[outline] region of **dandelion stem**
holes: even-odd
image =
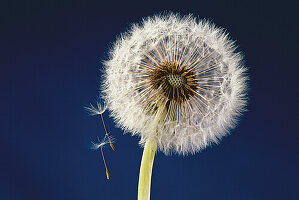
[[[154,161],[155,154],[157,146],[156,141],[152,139],[148,139],[145,144],[141,163],[139,176],[138,193],[138,200],[150,200],[151,176],[152,174],[152,169]]]
[[[146,141],[141,162],[139,177],[138,192],[138,200],[150,200],[150,199],[151,177],[155,154],[156,153],[157,145],[155,138],[148,138]],[[157,126],[154,130],[156,135],[157,133],[157,128],[163,121],[165,119],[166,113],[164,102],[160,100],[158,100],[152,104],[152,106],[157,108],[155,115],[155,119],[154,119],[157,124]]]

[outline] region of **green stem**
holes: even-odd
[[[152,174],[152,169],[154,161],[155,154],[157,147],[157,145],[154,139],[148,139],[145,144],[140,169],[139,179],[138,190],[138,200],[150,200],[151,176]]]
[[[157,146],[156,140],[153,138],[148,138],[146,141],[141,162],[139,177],[138,190],[138,200],[150,200],[151,177],[152,173],[152,169]],[[158,134],[157,129],[159,124],[161,125],[165,117],[166,112],[165,107],[164,101],[160,99],[161,100],[158,100],[152,104],[153,108],[157,108],[154,119],[157,124],[156,128],[152,129],[155,131],[154,135]]]

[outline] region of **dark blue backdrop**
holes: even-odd
[[[142,150],[138,145],[138,138],[122,134],[122,130],[115,128],[113,120],[105,112],[104,116],[109,130],[117,139],[116,152],[106,149],[105,153],[111,176],[110,180],[106,181],[104,168],[99,152],[90,151],[87,146],[90,140],[105,135],[99,117],[88,117],[83,108],[91,102],[95,102],[98,91],[102,66],[101,61],[107,58],[107,51],[118,34],[126,30],[130,23],[139,21],[143,17],[166,10],[178,11],[183,14],[192,13],[211,20],[219,26],[226,27],[245,55],[246,64],[249,68],[250,84],[248,112],[243,116],[238,127],[218,145],[209,148],[196,155],[184,157],[173,156],[169,157],[159,152],[156,157],[152,180],[152,199],[178,199],[191,200],[195,199],[264,200],[298,199],[298,150],[299,132],[297,127],[298,119],[298,17],[296,13],[299,6],[295,1],[201,1],[125,1],[121,3],[112,1],[0,1],[1,39],[1,74],[0,153],[1,157],[0,172],[0,200],[36,200],[127,199],[136,199],[139,168]]]

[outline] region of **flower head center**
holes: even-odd
[[[176,88],[180,88],[185,84],[186,80],[186,79],[179,74],[169,74],[165,76],[167,77],[166,78],[168,82],[172,87]]]
[[[166,97],[167,101],[175,101],[178,105],[195,95],[195,92],[197,88],[197,81],[194,72],[185,66],[180,66],[179,64],[170,62],[165,62],[152,69],[149,73],[149,82],[152,88],[158,91],[160,91],[160,95]]]

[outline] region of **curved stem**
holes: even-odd
[[[141,163],[139,176],[138,193],[138,200],[150,200],[151,176],[152,174],[152,169],[154,161],[155,154],[157,147],[157,145],[154,139],[148,139],[145,144]]]

